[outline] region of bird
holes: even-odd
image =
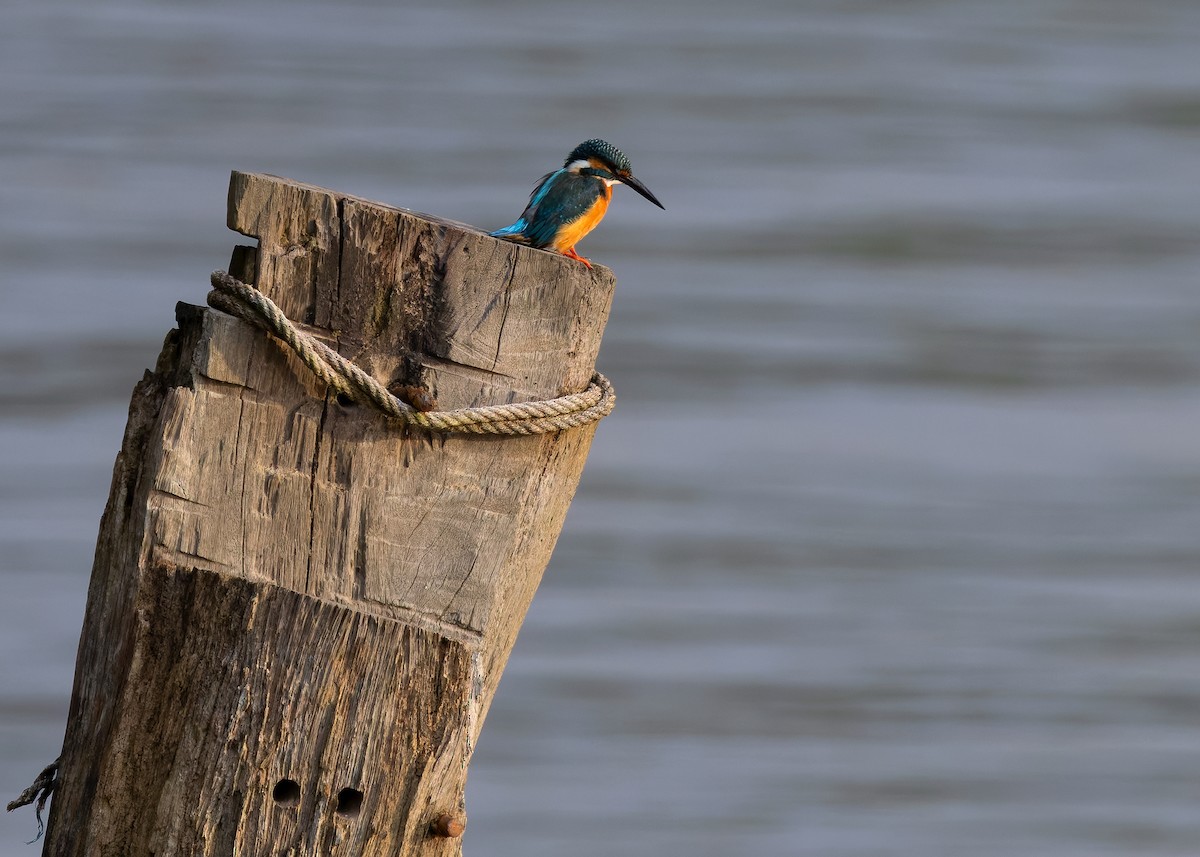
[[[535,187],[524,210],[513,224],[488,233],[494,237],[553,251],[581,262],[590,269],[591,262],[575,252],[575,245],[598,225],[606,213],[612,194],[612,185],[625,184],[665,211],[664,206],[642,182],[633,176],[630,161],[624,153],[605,140],[594,138],[577,145],[565,159],[563,167],[542,177]]]

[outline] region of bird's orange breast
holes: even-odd
[[[562,252],[571,248],[598,225],[605,215],[612,195],[612,188],[606,186],[602,195],[599,196],[593,206],[580,217],[564,226],[555,237],[552,247],[558,252]]]

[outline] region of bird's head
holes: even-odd
[[[597,177],[609,184],[619,183],[627,185],[651,202],[661,208],[665,208],[641,181],[633,176],[630,161],[624,153],[611,144],[601,139],[590,139],[575,147],[565,160],[564,167],[569,171]]]

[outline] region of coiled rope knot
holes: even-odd
[[[597,371],[584,391],[548,400],[440,411],[421,412],[396,397],[374,378],[311,335],[299,330],[268,297],[255,288],[240,281],[223,271],[214,271],[211,276],[212,289],[207,298],[209,305],[263,329],[291,347],[304,364],[324,383],[358,403],[370,406],[403,423],[439,432],[509,435],[526,435],[553,432],[588,425],[608,415],[615,406],[616,393],[607,378]]]

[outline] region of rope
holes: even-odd
[[[234,278],[224,271],[214,271],[211,276],[212,290],[207,297],[209,305],[263,329],[291,347],[302,361],[323,383],[359,403],[373,407],[390,417],[404,423],[435,431],[478,434],[525,435],[553,432],[588,425],[608,415],[615,405],[615,391],[607,378],[598,372],[593,375],[587,389],[582,392],[548,400],[441,411],[420,412],[392,394],[374,378],[311,335],[299,330],[270,299],[257,289]]]
[[[34,839],[25,844],[32,844],[42,837],[45,830],[42,815],[45,805],[56,789],[60,781],[58,776],[61,757],[44,768],[31,785],[27,788],[14,800],[7,804],[7,811],[11,812],[20,807],[36,802],[35,811],[35,816],[37,823],[37,834]]]

